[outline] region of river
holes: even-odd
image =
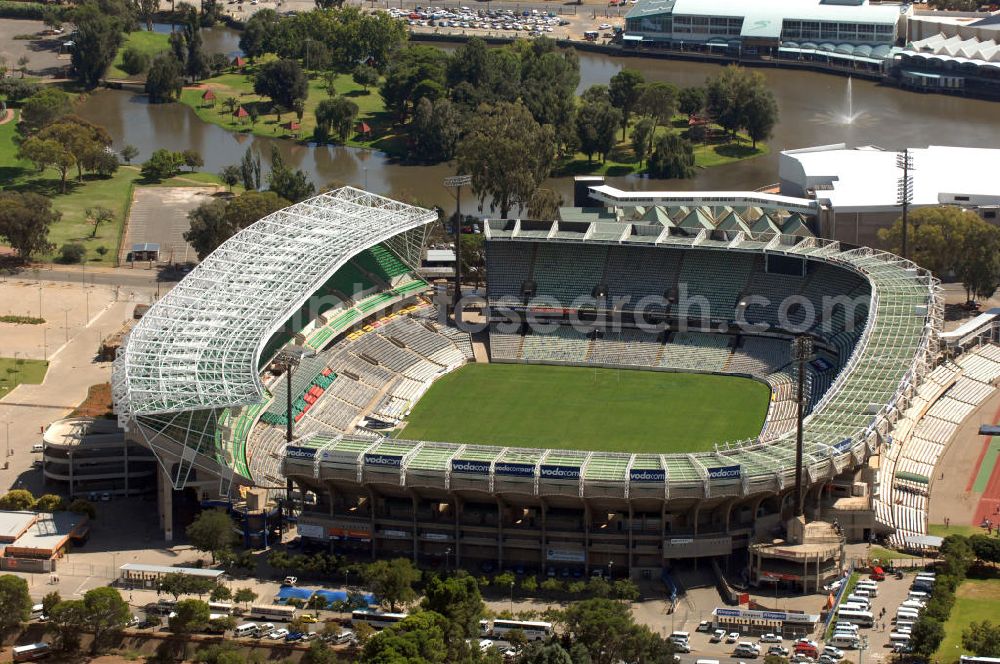
[[[842,142],[852,146],[873,144],[892,149],[938,144],[983,147],[1000,147],[1000,117],[995,103],[934,94],[924,95],[837,76],[797,70],[769,69],[762,70],[778,102],[781,118],[770,141],[770,155],[700,171],[691,180],[657,180],[636,176],[608,178],[609,183],[627,189],[692,190],[729,190],[752,189],[778,181],[778,153],[782,150]],[[133,144],[139,149],[141,161],[158,147],[199,150],[205,161],[205,170],[216,172],[226,165],[238,162],[249,145],[258,148],[265,163],[275,145],[289,164],[304,170],[319,187],[332,182],[353,184],[384,195],[410,197],[426,205],[454,206],[453,199],[440,183],[445,176],[454,174],[453,165],[406,166],[377,151],[339,147],[314,148],[285,140],[231,133],[200,121],[191,109],[181,104],[150,105],[142,95],[126,91],[97,90],[82,103],[78,114],[109,129],[116,145]],[[717,65],[656,59],[617,57],[580,52],[581,90],[596,83],[607,84],[612,76],[626,66],[641,71],[648,81],[670,81],[679,86],[698,85],[720,69]],[[237,53],[238,34],[226,28],[205,30],[207,50]],[[548,185],[562,192],[567,202],[572,200],[571,178],[553,179]],[[844,122],[849,106],[853,106],[854,122]]]

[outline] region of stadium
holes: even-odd
[[[649,577],[685,559],[720,558],[747,568],[748,550],[775,537],[794,510],[797,371],[791,355],[792,341],[807,336],[813,351],[804,365],[804,476],[806,515],[820,518],[837,497],[865,498],[864,514],[873,515],[869,458],[891,445],[890,431],[937,363],[942,304],[934,276],[895,255],[778,230],[804,221],[776,197],[735,205],[643,209],[578,221],[491,220],[486,222],[486,296],[469,305],[469,324],[456,326],[430,295],[434,290],[416,274],[426,233],[436,213],[345,187],[278,211],[232,237],[151,308],[130,335],[114,363],[113,392],[117,414],[129,437],[151,447],[161,464],[161,525],[172,528],[171,505],[187,489],[199,500],[237,499],[244,486],[297,496],[298,534],[337,550],[367,556],[412,556],[418,563],[483,569],[611,571]],[[832,544],[804,559],[778,556],[767,564],[789,580],[825,579],[839,572],[835,551],[844,543],[839,532]],[[892,531],[871,517],[851,538]]]

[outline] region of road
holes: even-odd
[[[93,285],[117,286],[128,289],[159,289],[161,293],[173,287],[177,281],[176,275],[165,275],[162,270],[148,268],[145,263],[134,267],[109,268],[85,267],[66,267],[54,265],[46,265],[25,269],[14,275],[3,275],[2,280],[36,280]]]

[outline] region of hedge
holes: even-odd
[[[10,0],[0,0],[0,18],[26,19],[43,20],[45,10],[47,6],[41,3],[33,2],[25,2]],[[55,7],[56,11],[61,11],[61,8]]]

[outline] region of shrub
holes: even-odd
[[[46,6],[40,3],[0,0],[0,18],[43,20],[44,18]]]
[[[44,318],[18,315],[4,315],[0,317],[0,322],[13,324],[34,325],[44,324],[46,322]]]
[[[150,63],[150,59],[149,55],[131,46],[125,49],[122,56],[122,62],[119,69],[131,75],[136,75],[145,72],[149,67]]]
[[[60,249],[59,262],[66,264],[77,264],[82,262],[86,254],[86,249],[81,243],[65,243]]]

